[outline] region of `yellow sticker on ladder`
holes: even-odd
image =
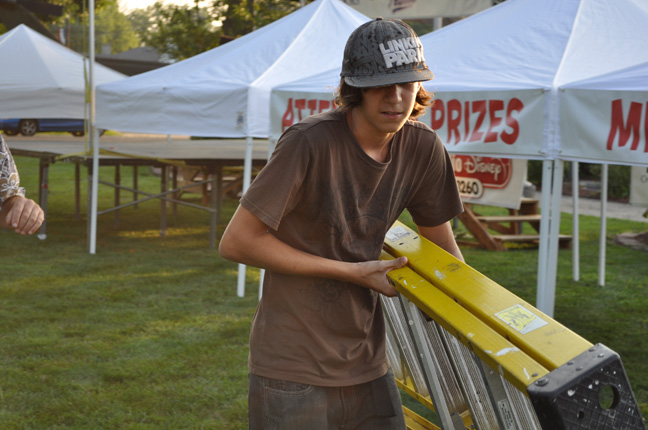
[[[543,320],[532,312],[521,305],[517,304],[509,308],[496,313],[495,315],[514,329],[523,334],[525,334],[548,324],[548,322]]]

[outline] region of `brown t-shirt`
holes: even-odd
[[[437,226],[451,219],[463,211],[449,157],[435,132],[420,122],[408,121],[393,138],[390,157],[385,163],[377,162],[365,153],[354,138],[343,114],[332,111],[310,117],[288,129],[279,141],[270,161],[257,177],[241,200],[241,204],[268,225],[277,238],[295,248],[313,254],[342,261],[357,262],[378,259],[386,233],[405,208],[409,210],[416,224],[422,226]],[[386,361],[384,318],[377,292],[363,287],[331,279],[296,276],[267,271],[264,279],[263,294],[253,321],[250,342],[249,368],[253,374],[321,386],[344,386],[364,383],[383,376],[389,368]]]

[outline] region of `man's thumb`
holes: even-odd
[[[403,267],[407,264],[408,260],[407,257],[403,257],[400,257],[394,260],[394,269],[398,269]]]

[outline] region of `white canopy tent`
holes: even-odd
[[[603,162],[614,164],[641,165],[648,165],[648,33],[645,40],[644,62],[619,70],[578,81],[565,84],[560,87],[560,157],[567,160]]]
[[[338,0],[318,0],[283,18],[229,43],[183,61],[112,84],[98,85],[97,90],[97,127],[134,132],[149,132],[167,134],[187,134],[196,136],[243,137],[247,139],[244,170],[243,191],[247,190],[251,179],[252,138],[268,138],[270,132],[269,111],[270,92],[272,87],[341,64],[345,44],[352,31],[370,19]],[[238,294],[242,296],[244,291],[245,265],[239,265]]]
[[[620,164],[648,166],[648,61],[645,50],[637,56],[645,62],[615,71],[573,82],[560,86],[560,132],[558,136],[561,150],[560,158],[573,161],[572,175],[577,178],[577,168],[579,159],[602,163],[601,220],[599,250],[599,285],[605,285],[607,175],[609,164]],[[578,261],[575,253],[575,280],[578,275]],[[579,195],[575,188],[573,196]]]
[[[338,0],[318,0],[285,17],[231,42],[183,61],[111,84],[98,85],[97,90],[97,126],[124,131],[202,136],[267,138],[269,134],[269,100],[271,87],[332,67],[341,62],[345,43],[351,32],[369,19]]]
[[[81,119],[86,118],[86,67],[84,56],[46,37],[22,24],[0,36],[0,57],[6,60],[0,73],[0,118],[68,118]],[[104,66],[96,65],[95,80],[99,83],[106,83],[124,79],[126,76]]]
[[[536,307],[553,317],[562,185],[562,152],[566,142],[558,137],[560,99],[558,88],[567,84],[629,67],[648,60],[648,25],[648,4],[642,0],[622,0],[611,2],[604,0],[509,0],[483,12],[421,37],[427,64],[435,74],[435,79],[423,85],[437,95],[433,111],[420,119],[438,131],[451,153],[544,160],[542,206],[542,218],[541,238],[538,267],[538,294]],[[276,87],[272,94],[273,117],[273,138],[285,127],[290,99],[330,99],[330,85],[339,81],[339,67],[315,76]],[[588,144],[572,152],[574,159],[591,161]],[[292,104],[294,118],[300,113]],[[553,174],[553,197],[551,190]]]

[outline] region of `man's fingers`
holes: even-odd
[[[26,210],[23,218],[24,224],[19,227],[21,234],[27,234],[31,235],[39,228],[43,220],[42,211],[38,205],[34,204],[29,209],[29,215]]]
[[[388,267],[388,271],[391,270],[398,269],[403,267],[406,266],[406,265],[408,261],[407,257],[404,257],[404,256],[390,261]]]
[[[406,266],[408,261],[407,257],[403,257],[400,257],[395,260],[397,263],[396,268],[401,268]]]
[[[40,226],[44,220],[44,216],[41,208],[32,200],[20,198],[21,199],[15,199],[7,217],[7,224],[16,232],[20,234],[33,234]]]
[[[9,200],[11,203],[11,207],[8,214],[7,219],[7,223],[11,228],[16,229],[19,227],[20,222],[25,203],[25,198],[13,198]]]

